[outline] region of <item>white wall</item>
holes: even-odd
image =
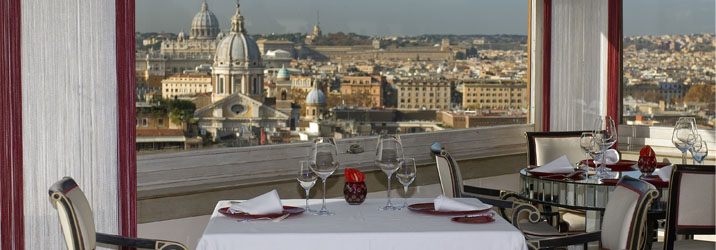
[[[21,4],[22,26],[22,89],[25,239],[26,249],[66,249],[55,210],[49,202],[48,187],[63,176],[72,176],[85,192],[93,209],[96,227],[99,232],[116,233],[118,228],[117,193],[117,94],[115,28],[115,1],[93,0],[68,0],[58,1],[36,0],[23,0]]]

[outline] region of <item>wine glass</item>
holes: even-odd
[[[405,208],[409,205],[407,204],[408,192],[408,186],[413,182],[416,177],[417,171],[414,158],[406,158],[403,163],[398,169],[396,173],[397,178],[404,188],[404,204],[399,208]]]
[[[337,147],[333,138],[318,138],[314,143],[311,154],[311,158],[310,167],[312,171],[322,179],[323,187],[323,201],[321,210],[316,213],[318,215],[333,215],[336,213],[329,212],[326,206],[326,180],[338,167]]]
[[[310,189],[314,186],[317,180],[316,174],[312,171],[310,167],[311,163],[310,161],[299,161],[299,169],[297,175],[297,179],[302,188],[304,188],[306,196],[305,202],[305,211],[311,213],[315,213],[316,211],[310,209],[308,204],[309,200]]]
[[[593,140],[598,144],[602,151],[601,158],[602,158],[601,163],[599,167],[597,167],[597,173],[596,173],[599,178],[608,178],[612,176],[607,172],[606,163],[604,156],[607,150],[614,145],[617,141],[617,137],[618,137],[614,120],[610,116],[600,117],[595,120],[595,125],[593,133]]]
[[[595,139],[595,137],[592,137],[592,139],[588,144],[587,148],[588,152],[588,154],[593,160],[596,169],[599,165],[602,159],[603,153],[604,153],[601,148],[599,143],[597,141],[601,139]],[[592,179],[593,179],[599,176],[593,174]]]
[[[375,163],[387,176],[388,181],[387,198],[387,202],[384,207],[378,208],[381,210],[394,210],[399,209],[392,205],[390,193],[391,189],[391,176],[400,166],[404,158],[403,153],[403,149],[398,137],[389,135],[381,135],[378,141]]]
[[[590,149],[593,143],[593,139],[594,135],[592,132],[583,132],[580,137],[580,145],[581,149],[585,152],[586,155],[585,160],[584,169],[588,170],[589,167],[588,160],[590,157]],[[592,159],[595,165],[596,167],[596,159]],[[588,176],[587,172],[584,174]]]
[[[703,165],[703,161],[704,161],[708,154],[708,149],[707,142],[702,139],[700,135],[691,135],[695,138],[693,138],[694,143],[692,147],[689,148],[689,152],[690,151],[693,158],[699,165]]]
[[[687,151],[688,151],[690,147],[694,145],[695,135],[697,135],[695,128],[695,123],[693,117],[681,117],[676,123],[674,129],[672,133],[672,142],[682,153],[682,164],[686,164]]]

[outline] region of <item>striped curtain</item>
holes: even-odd
[[[117,123],[117,82],[115,18],[115,3],[102,0],[68,0],[58,1],[36,0],[23,0],[21,13],[22,105],[24,199],[25,249],[40,249],[49,250],[66,248],[56,210],[51,206],[48,196],[48,187],[64,176],[72,176],[85,193],[92,207],[97,231],[116,234],[118,229],[117,192]]]
[[[606,102],[607,70],[608,0],[552,0],[551,41],[551,62],[550,123],[550,131],[591,130],[596,116],[606,114]]]

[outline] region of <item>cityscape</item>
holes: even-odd
[[[415,133],[451,129],[526,123],[529,104],[527,35],[404,35],[370,36],[352,33],[323,33],[318,17],[312,33],[254,34],[245,28],[246,20],[238,3],[228,31],[219,30],[219,20],[205,2],[199,5],[188,31],[136,33],[137,150],[143,153],[201,148],[249,146],[308,141],[318,137],[344,138],[391,133]],[[623,48],[623,123],[631,125],[670,126],[681,116],[695,116],[699,127],[714,128],[714,48],[716,44],[713,34],[701,34],[645,36],[625,36]]]

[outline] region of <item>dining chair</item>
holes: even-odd
[[[653,200],[657,198],[659,194],[658,190],[652,185],[646,182],[627,176],[623,176],[619,181],[609,197],[602,221],[601,231],[577,234],[561,237],[548,238],[532,240],[528,240],[527,244],[530,249],[552,249],[572,245],[584,244],[597,241],[601,242],[602,249],[622,249],[633,250],[644,249],[647,237],[646,228],[646,219],[648,210]]]
[[[519,229],[529,238],[534,238],[558,236],[564,235],[542,219],[538,209],[527,202],[520,202],[517,194],[509,191],[464,185],[459,166],[447,150],[442,147],[440,143],[436,142],[431,145],[431,152],[435,155],[442,194],[449,197],[463,198],[467,197],[480,199],[484,203],[490,204],[498,208],[501,216],[510,222]]]
[[[714,171],[716,166],[712,165],[674,165],[670,178],[665,233],[664,242],[653,243],[652,249],[716,249],[716,243],[709,241],[703,241],[691,239],[691,235],[706,234],[715,235],[716,218],[714,214],[716,210],[715,200],[716,194],[716,190]],[[688,239],[681,240],[677,240],[677,235],[686,235]]]
[[[580,138],[582,133],[591,131],[562,131],[558,132],[526,132],[526,137],[528,145],[528,165],[541,166],[554,160],[565,154],[571,163],[575,163],[584,159],[585,155],[580,146]]]
[[[564,155],[568,158],[569,162],[574,163],[585,159],[586,155],[580,146],[580,138],[582,133],[591,131],[561,131],[557,132],[527,132],[525,134],[528,144],[528,165],[541,166],[550,162]],[[544,206],[544,214],[553,215],[557,220],[555,224],[562,225],[563,231],[572,232],[581,232],[585,231],[585,211],[562,208],[558,208],[556,212],[552,212],[552,207]]]
[[[65,177],[52,185],[49,189],[50,200],[53,206],[58,212],[60,224],[64,235],[65,241],[69,250],[94,250],[98,243],[117,246],[121,246],[146,249],[167,250],[188,250],[185,246],[180,243],[170,241],[125,237],[95,232],[95,228],[92,210],[86,197],[75,181],[70,177]]]

